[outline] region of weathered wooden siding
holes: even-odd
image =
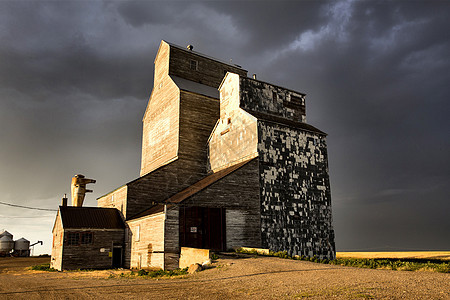
[[[128,188],[127,211],[126,218],[129,218],[147,209],[152,206],[152,202],[160,202],[170,197],[193,184],[203,177],[202,175],[191,171],[200,169],[197,163],[189,160],[184,160],[179,158],[171,163],[161,167],[146,175],[128,183]]]
[[[129,227],[128,240],[131,245],[130,267],[133,268],[138,269],[150,267],[155,267],[164,268],[164,233],[165,213],[160,213],[154,215],[127,222]]]
[[[325,136],[270,122],[258,121],[258,130],[259,142],[258,147],[260,163],[261,209],[261,217],[262,239],[263,246],[273,251],[286,251],[291,255],[301,255],[332,259],[335,257],[334,233],[332,225],[331,202],[328,168],[326,141]]]
[[[167,210],[166,215],[164,235],[164,269],[175,269],[179,267],[180,248],[179,245],[179,211],[178,207],[173,207]]]
[[[219,117],[220,105],[219,101],[220,100],[192,93],[181,91],[181,103],[180,116],[179,157],[187,163],[191,172],[190,176],[199,179],[207,174],[207,145],[208,139]]]
[[[205,189],[192,196],[180,204],[180,206],[191,206],[206,207],[225,208],[226,214],[226,249],[246,246],[251,247],[261,247],[260,206],[259,170],[257,157],[255,159],[234,172],[209,186]]]
[[[173,75],[213,87],[218,88],[226,72],[231,72],[239,74],[243,76],[247,76],[247,71],[237,67],[217,61],[195,53],[186,49],[182,49],[172,46],[170,50],[169,75]],[[195,70],[191,69],[191,60],[197,61],[197,69]]]
[[[51,257],[51,262],[50,267],[51,267],[58,270],[62,270],[62,261],[63,263],[62,256],[63,247],[64,235],[64,231],[63,231],[61,219],[59,210],[58,210],[52,234],[53,234],[53,239]]]
[[[143,121],[142,151],[141,172],[142,176],[169,162],[178,156],[178,145],[180,97],[179,96],[180,93],[178,88],[169,76],[165,76],[164,80],[159,78],[160,84],[153,89],[145,115]]]
[[[128,187],[129,186],[125,185],[121,187],[97,199],[97,207],[114,208],[118,209],[120,212],[123,219],[124,219],[126,215],[127,201],[127,195]]]
[[[112,251],[113,244],[123,245],[124,239],[124,232],[122,229],[118,230],[106,229],[65,229],[64,234],[63,258],[62,269],[67,270],[92,268],[93,269],[111,268],[112,264],[112,257],[109,256],[109,252]],[[68,245],[67,237],[70,232],[93,232],[93,243],[86,245]],[[103,247],[106,251],[102,252],[100,251]]]
[[[240,103],[240,107],[245,110],[250,112],[258,112],[288,119],[295,121],[306,122],[305,95],[300,93],[296,92],[263,82],[255,80],[250,78],[240,77],[241,94]]]
[[[243,110],[239,108],[240,97],[239,74],[228,73],[223,82],[220,88],[220,118],[211,135],[208,145],[208,168],[214,172],[257,155],[257,119]]]

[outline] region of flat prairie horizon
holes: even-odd
[[[384,251],[377,252],[336,252],[336,258],[368,258],[366,259],[374,258],[390,258],[407,259],[405,258],[414,259],[433,259],[450,260],[450,251]]]

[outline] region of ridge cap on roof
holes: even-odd
[[[242,66],[235,64],[230,63],[222,60],[193,50],[189,50],[186,48],[173,43],[168,41],[162,40],[170,46],[187,52],[190,53],[196,54],[196,55],[204,57],[208,59],[216,61],[220,63],[228,65],[235,68],[243,70],[243,71],[249,71],[243,68],[242,67]]]

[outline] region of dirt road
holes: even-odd
[[[215,267],[183,278],[147,279],[122,277],[118,276],[122,271],[60,272],[47,272],[26,270],[27,266],[48,262],[50,259],[14,258],[0,258],[0,299],[76,299],[80,298],[97,299],[119,299],[123,298],[144,299],[294,299],[298,298],[321,299],[450,299],[450,274],[427,272],[416,272],[364,269],[318,264],[309,262],[288,260],[273,257],[239,258],[224,256],[215,263]],[[124,271],[125,275],[130,271]]]

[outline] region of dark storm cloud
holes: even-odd
[[[97,179],[93,195],[88,195],[87,205],[96,205],[93,199],[139,176],[141,120],[153,82],[153,61],[161,39],[181,45],[193,44],[199,52],[241,65],[260,79],[307,93],[307,121],[328,133],[329,157],[337,247],[341,250],[391,246],[401,248],[448,248],[449,209],[447,185],[450,180],[449,159],[450,141],[448,137],[450,80],[450,39],[449,35],[450,5],[445,1],[217,1],[198,2],[178,1],[111,1],[99,2],[77,1],[43,2],[2,1],[0,5],[0,186],[2,201],[41,207],[55,207],[63,193],[69,192],[70,177],[79,172]],[[2,207],[2,214],[16,216],[22,212]],[[0,229],[14,224],[1,221]]]
[[[57,2],[42,4],[34,2],[28,6],[20,5],[20,3],[6,3],[12,6],[10,13],[4,12],[4,26],[9,29],[3,32],[0,53],[2,59],[0,67],[0,79],[5,85],[23,92],[36,94],[34,99],[38,100],[50,91],[71,94],[75,92],[83,92],[106,99],[114,97],[134,96],[140,98],[148,95],[148,91],[143,91],[152,78],[153,61],[148,58],[149,45],[133,53],[125,60],[120,52],[110,51],[102,41],[103,37],[98,36],[93,30],[80,26],[90,14],[92,18],[97,18],[101,11],[96,13],[86,6],[87,2],[71,3],[64,4]],[[104,24],[101,19],[92,23],[102,29],[108,30],[109,24]],[[24,15],[24,19],[16,20],[13,16],[19,13]]]
[[[442,228],[450,229],[450,223],[445,213],[435,211],[440,207],[448,212],[448,193],[445,187],[449,179],[449,161],[447,153],[450,148],[448,136],[449,120],[447,116],[449,109],[448,99],[450,78],[448,52],[450,48],[448,36],[445,30],[449,15],[448,4],[438,3],[434,6],[413,4],[414,10],[405,2],[394,5],[384,3],[380,8],[361,1],[346,11],[351,17],[346,20],[339,20],[340,29],[331,17],[318,31],[314,31],[307,35],[301,35],[297,43],[272,63],[272,67],[283,71],[278,77],[292,86],[302,82],[310,96],[308,103],[309,120],[329,133],[331,177],[333,184],[335,216],[338,232],[361,232],[354,244],[344,237],[342,247],[355,248],[374,247],[377,242],[372,240],[375,235],[384,235],[385,243],[401,248],[395,241],[399,228],[403,228],[402,235],[403,240],[419,240],[433,232],[445,233]],[[381,233],[376,223],[382,223],[392,230]],[[434,243],[434,247],[443,248],[448,247],[445,241],[439,240]],[[312,115],[311,111],[318,111],[319,115]],[[298,76],[292,76],[297,70]]]

